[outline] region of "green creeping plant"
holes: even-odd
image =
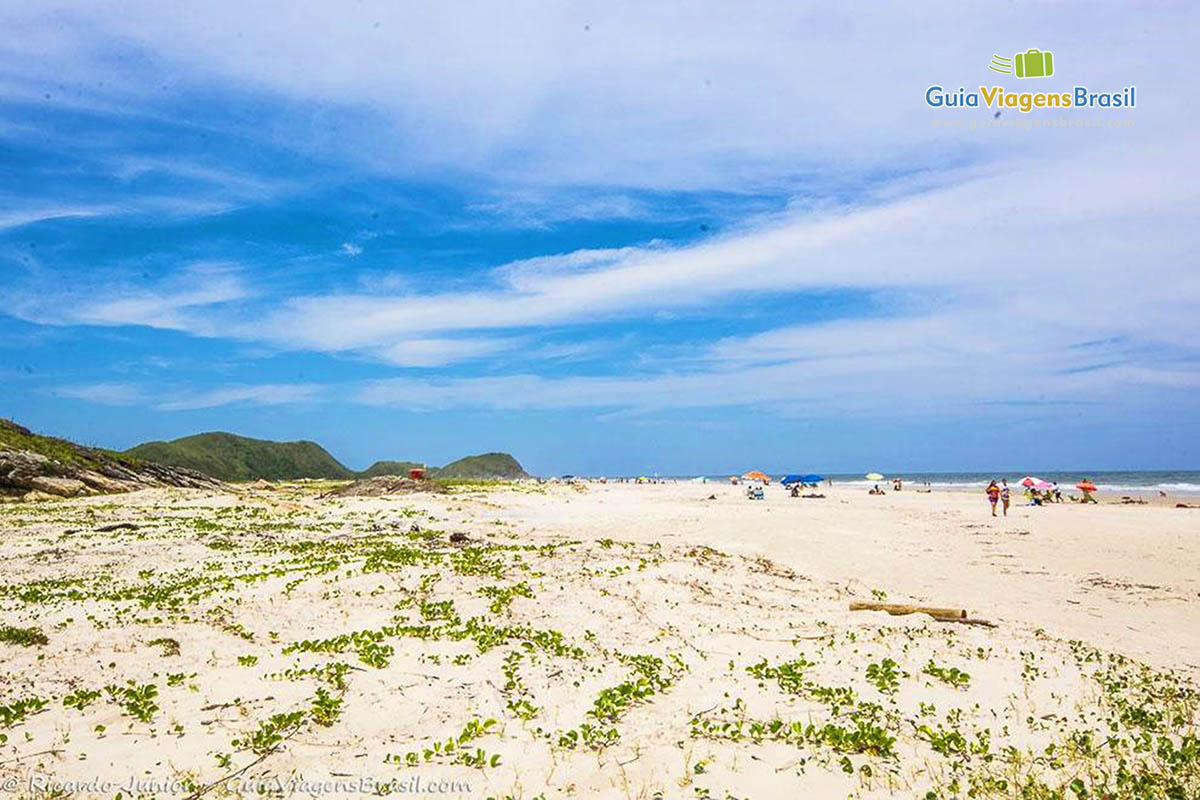
[[[2,625],[0,629],[0,643],[13,644],[26,647],[46,645],[49,639],[38,629],[33,627],[25,628]]]
[[[900,673],[897,664],[888,657],[877,663],[873,663],[868,666],[866,672],[866,677],[882,694],[893,694],[898,690]]]
[[[264,756],[273,752],[290,736],[302,726],[307,716],[304,710],[275,714],[267,720],[260,723],[258,728],[244,738],[232,740],[232,745],[239,749],[247,749],[259,756]]]
[[[965,687],[970,683],[970,674],[962,671],[955,667],[946,668],[938,665],[931,659],[923,669],[923,673],[935,677],[944,682],[956,688]]]
[[[37,697],[26,697],[6,705],[0,705],[0,727],[10,728],[22,721],[29,715],[43,709],[47,704],[47,700]]]
[[[475,768],[496,767],[501,763],[500,755],[496,754],[488,755],[483,749],[466,747],[468,743],[491,733],[493,728],[500,724],[494,719],[485,719],[474,718],[469,720],[457,737],[451,737],[443,741],[435,741],[421,751],[409,751],[402,756],[396,755],[389,755],[386,760],[412,767],[424,763],[452,763]]]
[[[480,593],[493,599],[488,609],[493,613],[501,613],[510,605],[515,597],[533,598],[533,592],[527,582],[522,581],[514,585],[506,587],[494,586],[487,586],[480,589]]]
[[[62,705],[67,708],[75,708],[81,711],[101,697],[102,692],[95,690],[79,689],[63,697],[62,701]]]
[[[332,726],[341,713],[343,698],[332,696],[325,687],[318,687],[310,711],[311,717],[315,723],[324,727]]]
[[[109,697],[110,702],[117,704],[130,716],[140,721],[149,723],[160,707],[153,701],[158,695],[157,685],[151,684],[138,685],[131,679],[126,687],[115,684],[107,684],[104,688]]]

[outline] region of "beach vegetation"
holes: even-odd
[[[307,718],[305,711],[300,710],[289,712],[280,712],[259,723],[257,727],[244,737],[232,740],[231,745],[237,750],[248,750],[258,756],[268,755],[279,749],[284,742],[300,730]]]
[[[149,723],[159,709],[159,705],[155,701],[158,696],[158,687],[153,684],[139,684],[131,678],[126,685],[108,684],[104,688],[110,702],[119,706],[128,716],[145,723]]]
[[[866,670],[866,677],[881,693],[889,695],[895,694],[900,684],[900,672],[896,663],[891,658],[884,658],[881,662],[869,664]]]
[[[0,705],[0,727],[11,728],[22,722],[30,715],[38,712],[45,708],[48,702],[45,698],[30,696],[16,700],[4,705]]]
[[[944,683],[956,688],[960,688],[968,686],[970,682],[970,675],[956,667],[944,667],[935,663],[931,658],[921,672],[936,678]]]
[[[37,628],[33,627],[16,627],[4,624],[0,629],[0,643],[11,644],[25,647],[40,646],[48,644],[48,637]]]
[[[81,711],[100,698],[102,693],[98,690],[78,689],[66,695],[62,699],[62,705],[66,708],[74,708]]]
[[[148,645],[154,647],[162,647],[161,655],[164,657],[177,656],[180,652],[180,645],[177,639],[166,637],[159,637],[149,641]]]

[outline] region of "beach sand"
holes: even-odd
[[[406,795],[452,797],[888,797],[1013,796],[1018,785],[1060,790],[1117,785],[1119,758],[1143,781],[1196,796],[1200,783],[1195,684],[1200,675],[1200,511],[1160,506],[1013,506],[1007,518],[992,518],[982,496],[955,492],[867,494],[861,488],[823,487],[824,499],[794,499],[773,485],[762,502],[746,500],[741,487],[713,484],[462,487],[450,495],[321,499],[322,484],[293,484],[221,494],[172,489],[50,503],[0,505],[0,625],[39,632],[8,634],[0,654],[0,792],[19,797],[131,795],[154,797]],[[962,607],[992,627],[848,610],[849,602],[882,600]],[[97,531],[124,521],[137,527]]]

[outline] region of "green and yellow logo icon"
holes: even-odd
[[[1035,49],[1030,49],[1023,53],[1018,53],[1012,58],[997,55],[993,55],[989,67],[992,71],[1008,74],[1014,74],[1018,78],[1035,78],[1052,76],[1055,71],[1052,52]]]

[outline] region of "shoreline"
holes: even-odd
[[[1102,504],[1122,505],[1121,498],[1126,497],[1145,500],[1150,503],[1173,506],[1177,502],[1200,505],[1200,489],[1174,489],[1169,491],[1151,487],[1131,487],[1116,489],[1101,486],[1093,496]],[[578,477],[570,480],[588,486],[621,485],[662,485],[733,486],[744,490],[745,482],[735,485],[725,481],[711,479],[702,484],[688,478],[659,478],[649,484],[636,484],[634,479],[608,479],[603,483],[597,478]],[[927,488],[924,484],[906,481],[901,493],[924,494],[942,492],[958,495],[978,495],[982,497],[987,484],[967,485],[930,484]],[[890,481],[839,481],[835,479],[832,485],[822,484],[814,490],[804,489],[805,494],[811,491],[821,492],[831,488],[839,490],[861,491],[865,493],[877,483],[888,494],[894,493]],[[1025,504],[1023,493],[1025,488],[1010,482],[1015,504],[1018,498]],[[1064,502],[1060,505],[1080,505],[1067,499],[1068,494],[1080,495],[1079,490],[1072,486],[1069,492],[1063,488]],[[549,484],[569,483],[560,479],[541,479],[540,483]],[[774,480],[765,487],[769,491],[779,491],[780,484]]]

